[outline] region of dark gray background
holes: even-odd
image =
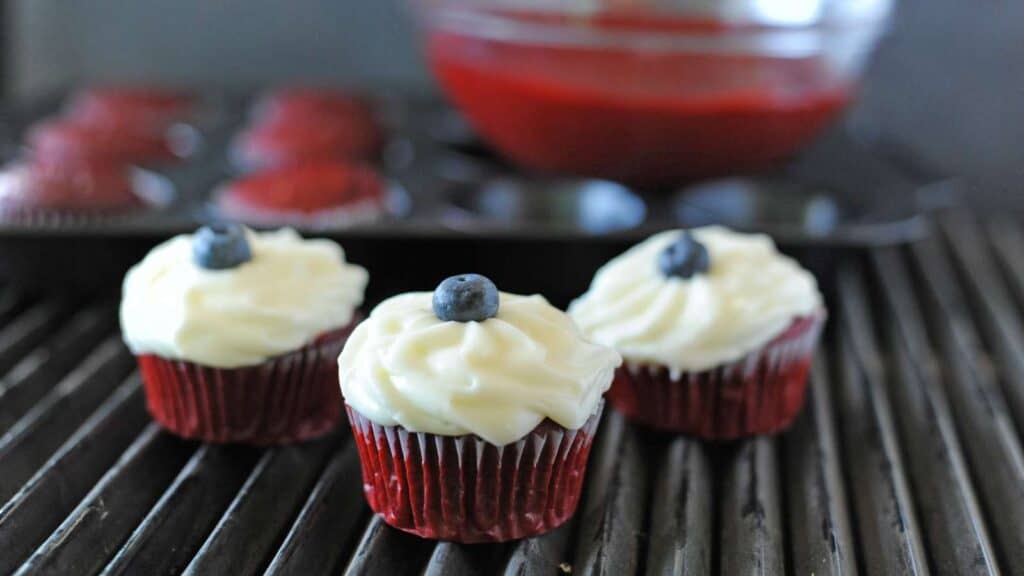
[[[346,83],[428,90],[433,87],[417,53],[415,32],[402,0],[20,0],[8,2],[8,23],[10,86],[13,96],[26,98],[91,79],[171,82],[214,87],[245,87],[285,79],[328,79]],[[862,99],[850,116],[850,127],[862,138],[879,143],[937,172],[965,175],[985,184],[988,193],[1019,193],[1024,182],[1024,0],[904,0],[899,2],[891,35],[884,40],[866,80]]]

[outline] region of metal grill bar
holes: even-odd
[[[178,574],[188,565],[207,536],[237,493],[255,460],[253,451],[239,451],[204,445],[196,451],[167,490],[104,571],[106,575],[159,574]],[[179,535],[175,547],[168,549],[162,536],[169,533]]]
[[[846,506],[847,499],[841,476],[841,460],[838,450],[832,409],[831,385],[826,367],[825,352],[819,352],[812,367],[811,391],[807,400],[808,407],[784,439],[786,481],[783,485],[792,486],[794,493],[804,497],[789,498],[790,539],[795,574],[853,574],[857,572],[853,538]]]
[[[885,392],[884,371],[873,343],[874,333],[869,310],[865,305],[863,281],[858,269],[848,265],[840,270],[839,289],[840,315],[838,332],[840,363],[840,396],[844,447],[846,451],[852,490],[857,504],[855,511],[860,526],[861,552],[866,572],[870,574],[928,574],[928,568],[903,464],[896,437],[890,406]]]
[[[551,573],[553,567],[559,567],[566,564],[568,546],[575,526],[575,520],[571,519],[567,523],[549,533],[536,538],[523,540],[515,544],[511,555],[504,571],[505,576],[534,576]]]
[[[69,304],[64,301],[47,301],[36,305],[25,311],[5,325],[0,332],[0,372],[6,372],[27,353],[46,338],[53,327],[65,317],[69,310]]]
[[[994,219],[986,226],[988,234],[999,263],[1005,271],[1012,292],[1016,297],[1018,307],[1024,303],[1024,248],[1024,235],[1016,222],[1007,218],[1003,217]]]
[[[161,432],[155,424],[150,424],[118,461],[59,527],[35,552],[17,573],[21,575],[36,574],[58,575],[75,574],[93,574],[101,569],[124,542],[194,450],[194,446]]]
[[[299,446],[276,448],[266,452],[255,467],[222,519],[186,570],[184,574],[254,574],[262,570],[273,555],[291,522],[292,516],[299,508],[327,458],[336,446],[338,438],[334,436]],[[254,532],[250,527],[260,525],[260,530]]]
[[[297,574],[546,574],[836,574],[1024,574],[1024,452],[1021,445],[1021,391],[1024,387],[1024,233],[1016,220],[978,221],[954,216],[940,221],[941,237],[907,247],[845,254],[824,284],[835,287],[830,330],[814,365],[808,406],[791,430],[777,437],[714,445],[634,429],[609,408],[595,444],[580,511],[567,525],[543,537],[501,545],[438,544],[399,532],[372,518],[362,496],[358,455],[346,429],[317,443],[268,450],[203,446],[175,439],[147,421],[138,376],[128,377],[132,361],[111,331],[115,318],[109,307],[46,299],[33,303],[16,292],[0,290],[0,530],[0,574],[162,574],[166,573]]]
[[[369,514],[362,496],[362,477],[360,472],[357,448],[353,442],[348,442],[345,447],[334,455],[313,490],[276,556],[267,571],[268,575],[299,575],[331,573],[340,562],[347,545],[351,545],[361,524]]]
[[[73,368],[102,338],[108,334],[113,323],[111,310],[105,308],[88,308],[76,314],[58,334],[18,362],[0,382],[0,433],[6,432],[15,421],[23,415],[50,390],[52,382]]]
[[[1003,390],[1009,407],[1018,423],[1024,421],[1024,329],[1017,314],[1007,314],[1013,307],[1005,284],[999,276],[993,259],[975,219],[969,215],[963,214],[959,216],[942,219],[947,236],[955,234],[956,241],[947,243],[955,262],[964,272],[961,276],[974,304],[981,330],[989,349],[998,358],[999,375],[1003,381]]]
[[[713,485],[711,465],[703,445],[693,440],[678,438],[667,443],[661,453],[655,473],[655,483],[650,533],[648,545],[647,575],[672,573],[705,574],[711,571],[713,550],[712,541]]]
[[[775,452],[775,438],[759,438],[743,442],[735,454],[725,474],[722,496],[723,508],[723,522],[720,570],[722,574],[782,574],[785,570],[781,514]]]
[[[588,491],[578,514],[580,526],[575,563],[575,569],[587,574],[614,576],[635,570],[639,560],[640,537],[643,530],[643,517],[645,506],[646,471],[641,458],[637,431],[626,425],[623,417],[613,411],[605,414],[602,429],[592,450],[594,459]]]
[[[981,512],[956,434],[948,402],[941,387],[934,385],[939,379],[921,324],[920,314],[910,292],[909,279],[900,255],[888,250],[875,254],[874,262],[879,280],[886,288],[890,348],[895,357],[890,390],[900,417],[898,421],[909,463],[916,499],[922,518],[933,568],[940,573],[985,574],[996,570],[994,554],[985,525],[981,520]]]
[[[944,359],[944,383],[976,484],[990,524],[1000,558],[1010,573],[1024,573],[1024,514],[1024,455],[1004,398],[994,379],[992,368],[962,302],[955,277],[938,241],[931,240],[914,246],[912,251],[923,278],[930,310],[926,318],[931,318],[930,331],[938,339],[938,350]]]
[[[410,574],[418,574],[429,556],[434,545],[433,543],[393,529],[388,526],[378,517],[373,516],[354,552],[351,560],[345,572],[346,576],[354,576],[364,574],[399,575]]]
[[[120,343],[114,340],[109,340],[83,363],[81,370],[75,372],[53,389],[0,439],[0,469],[4,471],[0,486],[0,499],[7,500],[61,444],[113,391],[116,385],[131,369],[130,358],[124,353]]]
[[[61,522],[82,499],[103,474],[119,457],[143,428],[147,420],[142,409],[143,399],[138,381],[133,380],[121,386],[25,486],[0,509],[0,549],[5,551],[0,557],[0,573],[10,574]]]

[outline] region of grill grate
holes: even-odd
[[[113,306],[51,300],[33,302],[10,290],[0,295],[0,503],[0,574],[328,574],[521,574],[775,574],[1024,574],[1024,325],[1024,228],[1010,219],[983,221],[951,214],[940,220],[936,237],[907,247],[844,253],[826,279],[832,301],[830,330],[815,364],[807,408],[791,430],[781,436],[723,445],[647,436],[609,410],[596,443],[581,509],[569,524],[543,537],[509,544],[466,546],[426,541],[393,530],[371,516],[361,496],[358,456],[346,430],[307,445],[262,450],[199,445],[169,436],[147,420],[139,380],[115,332]]]

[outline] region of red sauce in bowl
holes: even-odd
[[[428,39],[428,58],[437,77],[452,99],[483,137],[514,162],[533,170],[609,178],[644,186],[672,186],[698,178],[759,170],[788,157],[809,142],[849,102],[849,86],[833,77],[820,58],[799,59],[703,52],[659,51],[639,52],[613,47],[579,47],[500,41],[436,30]]]

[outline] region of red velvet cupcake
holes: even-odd
[[[252,117],[258,122],[305,122],[321,120],[325,118],[357,119],[362,118],[372,118],[374,114],[373,109],[365,99],[342,90],[312,87],[293,87],[277,89],[262,96],[254,105]]]
[[[340,379],[362,466],[365,494],[371,507],[387,524],[422,537],[468,543],[503,541],[539,535],[564,523],[577,508],[589,454],[602,409],[602,397],[622,359],[612,350],[586,341],[569,318],[541,297],[501,293],[483,276],[468,274],[446,279],[435,291],[403,294],[382,302],[352,334],[339,359]]]
[[[379,127],[371,116],[354,114],[339,116],[328,115],[292,118],[280,115],[259,122],[237,136],[233,143],[231,152],[233,161],[238,168],[244,171],[260,170],[318,161],[373,161],[380,155],[384,139]]]
[[[658,234],[620,255],[599,270],[588,292],[571,304],[569,313],[588,337],[618,350],[625,360],[607,397],[613,406],[634,421],[653,428],[717,440],[772,433],[787,427],[802,408],[810,364],[827,313],[813,276],[789,258],[779,253],[768,236],[739,234],[718,226],[686,231],[676,230]]]
[[[9,164],[0,173],[0,216],[8,220],[28,220],[55,219],[63,221],[72,218],[104,218],[137,211],[166,201],[166,190],[143,178],[131,168],[121,164],[83,160],[53,162],[29,157]]]
[[[283,167],[259,172],[240,178],[223,186],[215,195],[216,206],[227,216],[245,222],[257,224],[286,224],[310,226],[337,226],[375,220],[385,212],[386,192],[384,183],[373,168],[360,164],[325,161]]]
[[[150,413],[161,426],[177,435],[213,443],[277,444],[301,441],[321,436],[337,426],[343,416],[336,366],[337,355],[358,319],[356,309],[361,302],[368,275],[363,268],[347,263],[339,245],[326,240],[304,240],[291,230],[255,234],[237,225],[216,225],[200,229],[195,235],[178,236],[152,250],[125,278],[120,314],[123,337],[139,362]]]
[[[162,129],[173,123],[187,119],[194,111],[194,98],[189,94],[173,90],[153,87],[132,87],[104,86],[85,89],[76,93],[65,108],[67,116],[91,125],[103,124],[127,125],[157,129]]]
[[[180,158],[178,149],[166,128],[155,128],[124,123],[84,121],[68,117],[44,121],[32,127],[25,139],[34,157],[46,159],[50,163],[83,161],[141,165],[151,165],[169,162]]]

